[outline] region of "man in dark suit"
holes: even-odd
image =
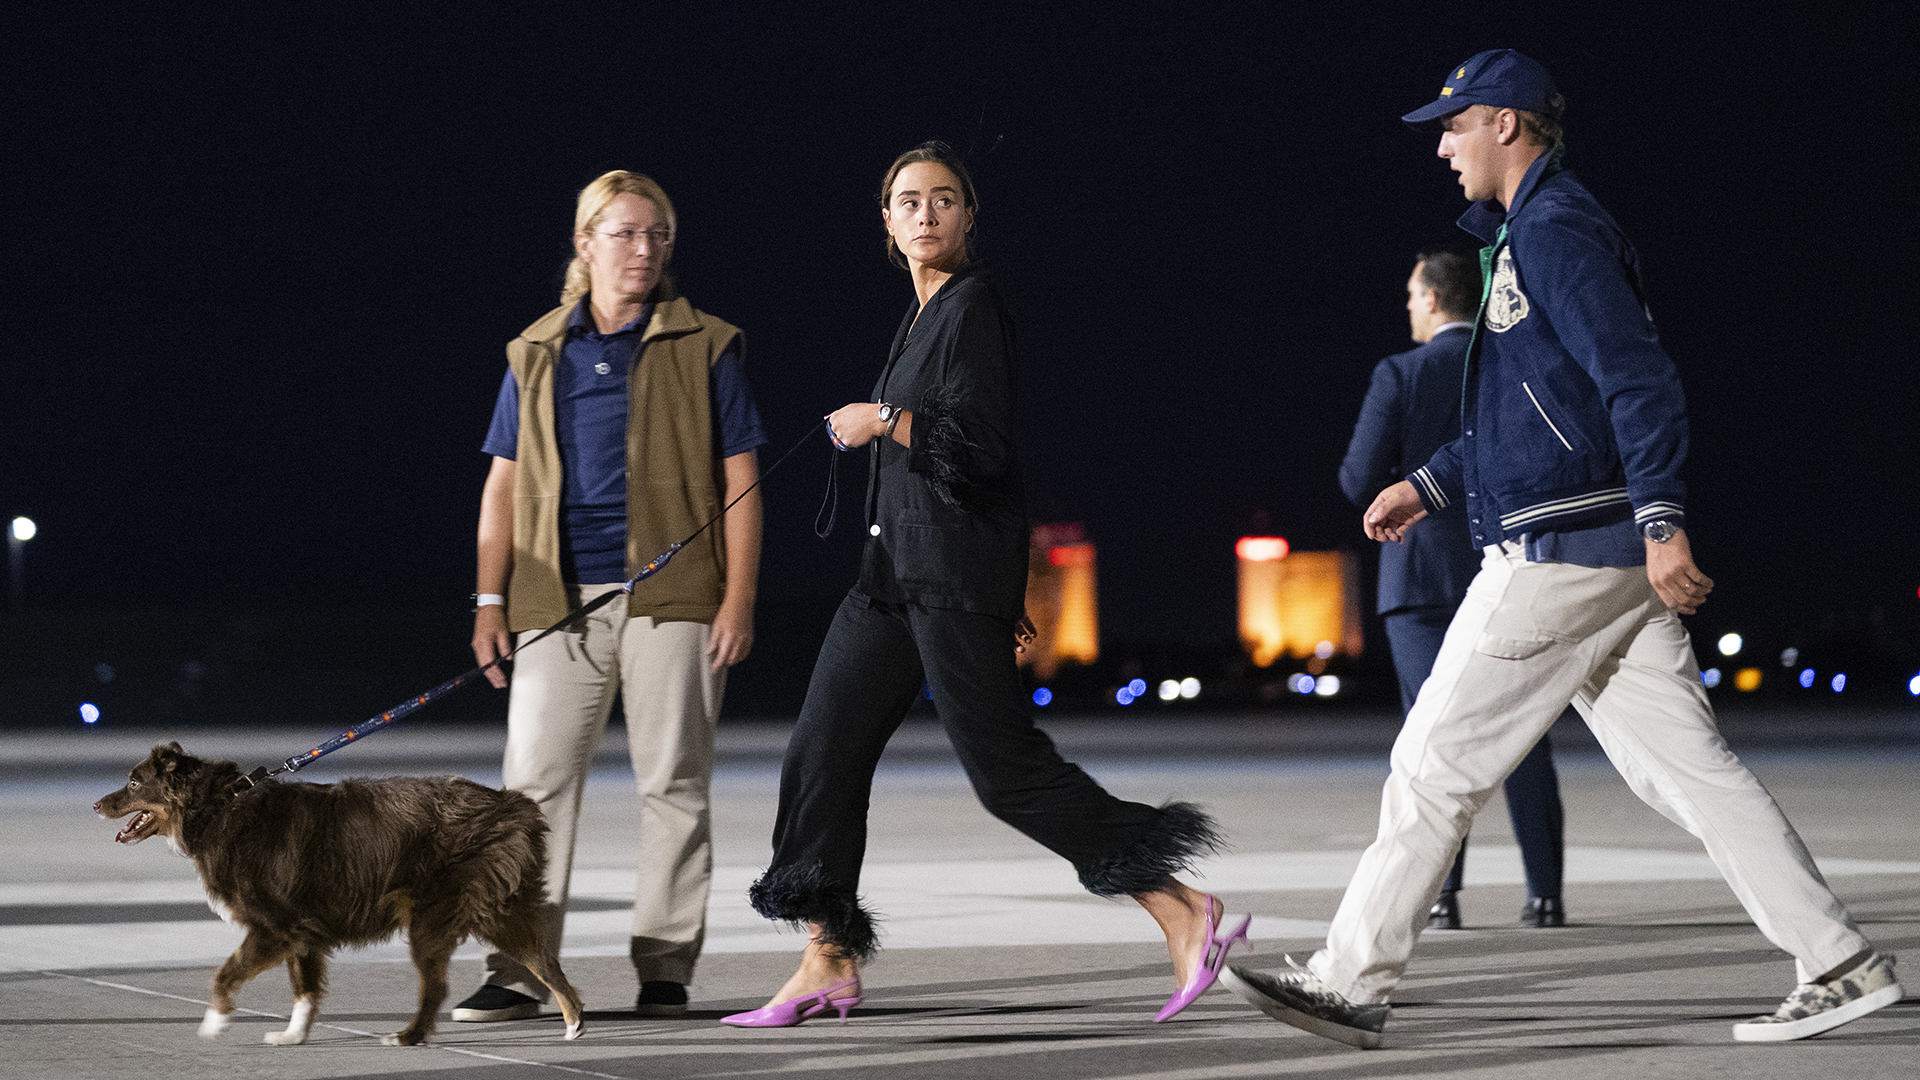
[[[1344,493],[1356,506],[1367,507],[1378,493],[1428,461],[1436,450],[1459,437],[1462,370],[1481,293],[1481,274],[1474,256],[1456,251],[1423,252],[1407,284],[1409,318],[1417,348],[1379,361],[1338,477]],[[1401,544],[1381,544],[1378,601],[1401,690],[1403,712],[1411,708],[1434,663],[1446,631],[1480,564],[1461,501],[1435,514],[1425,533],[1412,529]],[[1545,735],[1505,782],[1504,791],[1525,867],[1530,899],[1520,918],[1532,926],[1564,926],[1561,886],[1563,854],[1562,808],[1548,739]],[[1430,914],[1430,928],[1458,929],[1461,925],[1459,902],[1465,856],[1465,842]]]

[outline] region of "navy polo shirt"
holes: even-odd
[[[554,379],[555,431],[563,466],[561,522],[562,574],[566,581],[593,584],[618,582],[626,579],[628,382],[653,305],[646,306],[636,319],[610,334],[601,334],[593,324],[585,298],[568,318],[565,342],[556,363]],[[736,338],[709,369],[709,389],[716,460],[752,451],[767,442]],[[518,387],[509,368],[499,393],[482,451],[511,461],[517,457],[519,410]]]

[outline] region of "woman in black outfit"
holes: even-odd
[[[772,865],[749,892],[758,913],[811,929],[799,970],[763,1009],[724,1018],[736,1026],[791,1026],[832,1007],[843,1017],[859,999],[858,967],[877,947],[873,918],[857,898],[872,778],[883,749],[925,683],[977,795],[991,813],[1073,863],[1084,886],[1099,896],[1133,895],[1166,932],[1179,991],[1159,1018],[1170,1016],[1213,982],[1229,943],[1245,933],[1219,934],[1220,903],[1169,876],[1218,841],[1211,819],[1187,802],[1157,808],[1116,799],[1059,754],[1027,712],[1013,649],[1024,605],[1028,536],[1014,435],[1013,326],[995,287],[967,264],[976,200],[964,166],[944,145],[932,142],[900,156],[886,175],[881,194],[890,257],[908,267],[916,292],[870,401],[848,404],[827,418],[841,449],[872,444],[866,508],[869,533],[858,581],[839,608],[821,650],[783,768]]]

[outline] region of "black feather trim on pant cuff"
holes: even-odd
[[[924,396],[914,417],[914,470],[922,475],[941,502],[951,509],[966,510],[959,494],[972,484],[962,467],[968,451],[979,448],[968,439],[956,415],[962,397],[944,385],[936,387]]]
[[[771,869],[750,887],[747,897],[753,909],[765,918],[784,921],[796,930],[807,930],[806,923],[815,921],[821,925],[820,941],[837,949],[843,957],[866,963],[878,949],[876,921],[851,889],[828,880],[819,862],[807,867]]]
[[[1219,850],[1225,842],[1212,819],[1195,805],[1184,802],[1171,802],[1160,808],[1158,817],[1138,840],[1122,851],[1091,864],[1076,866],[1081,884],[1095,895],[1113,897],[1161,891],[1170,875],[1187,868],[1199,856]]]

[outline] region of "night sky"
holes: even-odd
[[[465,607],[484,457],[479,450],[510,337],[555,303],[577,189],[610,167],[650,173],[676,201],[681,228],[672,270],[694,303],[745,328],[750,373],[777,455],[834,406],[866,397],[912,291],[883,257],[875,190],[895,153],[938,136],[970,155],[980,189],[979,251],[1005,284],[1021,322],[1030,507],[1035,521],[1083,521],[1097,545],[1108,640],[1210,647],[1233,639],[1233,537],[1259,528],[1307,549],[1369,546],[1333,479],[1374,360],[1407,347],[1403,284],[1417,248],[1465,241],[1454,174],[1396,116],[1431,99],[1449,66],[1486,47],[1517,47],[1548,64],[1569,100],[1569,162],[1640,248],[1651,306],[1687,389],[1693,434],[1689,518],[1697,558],[1720,585],[1695,627],[1878,610],[1895,628],[1916,622],[1916,420],[1912,10],[1869,3],[1759,19],[1753,7],[1579,5],[1605,12],[1568,18],[1514,8],[1367,5],[1368,16],[1115,4],[883,6],[830,17],[815,5],[530,8],[521,18],[407,14],[300,20],[258,5],[198,17],[43,4],[13,11],[6,37],[6,349],[0,353],[0,515],[37,519],[26,591],[34,606]],[[816,441],[770,479],[760,635],[807,652],[852,576],[861,533],[856,495],[827,543],[811,534],[828,453]]]

